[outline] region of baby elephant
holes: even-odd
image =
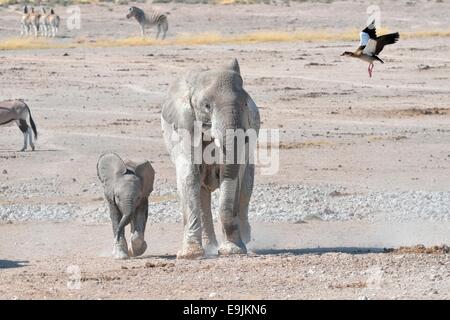
[[[126,259],[130,256],[137,256],[141,255],[145,252],[147,245],[144,239],[144,235],[148,214],[148,198],[153,189],[153,186],[155,173],[151,165],[148,161],[136,164],[128,160],[124,162],[116,153],[105,153],[98,159],[97,170],[98,176],[104,186],[105,199],[108,201],[114,236],[114,243],[113,256],[117,259]],[[131,223],[131,247],[129,252],[125,236],[125,226]]]

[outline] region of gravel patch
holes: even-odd
[[[433,221],[450,221],[450,192],[435,192],[413,191],[354,193],[346,189],[328,185],[318,187],[268,184],[256,186],[252,197],[249,216],[252,221],[265,222],[282,222],[299,223],[310,220],[337,221],[351,220],[388,221],[405,222],[419,219]],[[12,204],[0,205],[0,221],[65,221],[104,222],[109,220],[109,214],[105,204],[101,202],[83,205],[78,202],[71,201],[53,204]],[[176,199],[176,190],[170,186],[163,186],[158,190],[154,191],[149,206],[149,223],[177,222],[181,221],[177,200],[159,200],[166,198]],[[53,182],[47,186],[34,189],[20,185],[16,188],[8,187],[0,184],[0,190],[7,199],[18,199],[20,194],[27,194],[29,198],[38,195],[57,196],[61,194]],[[218,192],[214,192],[213,197],[213,210],[214,220],[218,218],[217,214]],[[100,196],[98,186],[92,186],[86,193],[94,193],[93,197]]]

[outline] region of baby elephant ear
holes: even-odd
[[[137,176],[141,179],[143,188],[143,193],[145,197],[148,197],[153,190],[153,186],[154,182],[155,172],[151,165],[149,161],[144,161],[146,162],[141,163],[136,166],[135,172]]]
[[[117,154],[113,153],[105,153],[100,156],[97,165],[97,173],[99,178],[104,184],[113,179],[121,175],[125,174],[127,170],[125,164],[121,158]]]

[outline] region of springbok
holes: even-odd
[[[24,143],[23,148],[20,150],[24,152],[27,148],[29,143],[33,151],[35,150],[35,146],[33,142],[32,131],[33,131],[35,140],[37,139],[38,135],[37,129],[32,117],[30,110],[27,104],[22,100],[8,100],[0,102],[0,125],[5,125],[14,121],[15,121],[19,128],[22,132],[24,136]]]

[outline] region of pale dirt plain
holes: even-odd
[[[376,65],[373,79],[368,79],[366,63],[340,58],[340,52],[357,47],[357,41],[312,41],[237,43],[202,45],[162,45],[93,48],[98,39],[128,38],[140,34],[136,22],[125,20],[127,5],[81,5],[81,30],[66,30],[64,7],[56,7],[62,18],[61,34],[49,43],[57,44],[78,43],[75,48],[64,48],[0,51],[0,99],[25,98],[40,131],[36,152],[19,152],[23,138],[16,127],[0,127],[0,298],[9,299],[342,299],[450,299],[450,254],[443,249],[424,254],[421,250],[385,252],[384,248],[423,244],[427,246],[450,244],[450,203],[442,202],[433,216],[413,199],[404,205],[415,209],[416,215],[397,218],[396,212],[371,211],[369,216],[359,216],[357,206],[352,218],[340,219],[339,212],[329,219],[321,213],[296,221],[266,217],[260,220],[256,209],[251,212],[254,233],[247,256],[227,258],[213,256],[199,261],[176,261],[175,255],[181,244],[181,223],[174,223],[161,212],[152,212],[146,236],[149,247],[143,257],[115,262],[110,256],[112,236],[105,212],[96,220],[95,208],[104,208],[101,189],[96,174],[96,162],[101,152],[110,150],[132,159],[150,159],[157,173],[152,204],[176,203],[174,168],[163,145],[160,132],[160,106],[169,84],[187,68],[198,65],[216,66],[229,58],[238,57],[246,88],[260,107],[262,128],[280,128],[281,143],[279,172],[272,176],[257,175],[256,184],[280,193],[287,184],[293,188],[336,188],[329,196],[342,205],[353,196],[401,194],[411,192],[448,199],[450,187],[450,37],[407,38],[384,50],[385,65]],[[365,24],[368,1],[305,1],[289,5],[220,5],[154,4],[163,11],[170,11],[168,40],[183,33],[218,32],[225,36],[261,31],[296,32],[349,32]],[[391,32],[450,31],[450,1],[411,1],[384,1],[381,6],[382,22]],[[0,9],[0,40],[18,36],[20,15],[10,7]],[[80,270],[80,288],[66,285],[73,275],[74,266]],[[51,221],[38,215],[50,206],[54,212]],[[250,208],[260,208],[267,194],[261,193]],[[278,204],[267,201],[268,209]],[[281,203],[286,195],[278,196]]]

